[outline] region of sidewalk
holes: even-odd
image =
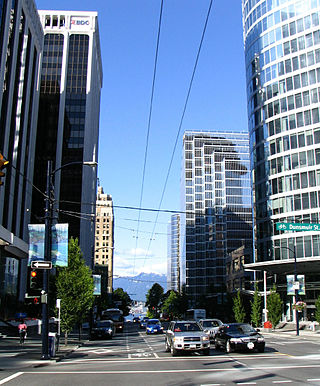
[[[25,368],[28,367],[40,367],[50,365],[51,363],[60,361],[65,358],[76,349],[83,344],[84,341],[80,341],[74,338],[68,339],[68,345],[60,344],[59,348],[54,357],[48,360],[41,359],[42,345],[41,337],[27,337],[27,338],[23,347],[20,346],[18,337],[4,336],[0,336],[0,371]]]
[[[267,336],[279,336],[283,337],[284,336],[293,338],[294,337],[298,338],[300,337],[310,339],[320,340],[320,330],[315,330],[310,329],[308,324],[301,323],[299,326],[300,327],[299,332],[299,336],[297,336],[296,331],[296,327],[295,323],[287,323],[282,326],[278,327],[277,328],[273,330],[262,328],[261,329],[261,334]]]

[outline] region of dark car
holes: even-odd
[[[252,351],[256,350],[261,353],[264,352],[265,346],[265,342],[264,337],[260,334],[258,329],[253,328],[250,324],[242,323],[230,323],[219,327],[219,329],[215,336],[215,349],[224,349],[228,353],[235,351],[242,351],[247,350]]]
[[[133,317],[133,323],[139,323],[140,322],[140,318],[138,317]]]
[[[149,317],[143,317],[140,321],[140,329],[145,329],[146,327],[147,322],[149,319]]]
[[[171,321],[168,328],[166,332],[165,343],[165,348],[166,352],[171,352],[172,356],[176,356],[179,352],[188,351],[202,352],[205,356],[210,354],[210,343],[208,334],[205,333],[200,325],[195,321]]]
[[[146,328],[146,334],[154,334],[163,333],[163,328],[159,320],[160,319],[150,319],[147,321]]]
[[[100,338],[111,339],[115,333],[115,327],[113,321],[109,320],[101,320],[99,321],[95,321],[92,328],[90,332],[90,335],[91,339],[98,339]]]

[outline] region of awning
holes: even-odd
[[[269,261],[246,264],[244,264],[244,269],[247,270],[262,271],[266,271],[273,274],[294,274],[295,268],[295,261],[292,257],[291,259],[281,260],[273,260]],[[316,273],[320,273],[320,257],[312,257],[308,258],[296,258],[296,274]]]

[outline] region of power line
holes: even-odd
[[[158,26],[157,39],[155,58],[154,64],[153,75],[150,104],[148,122],[146,141],[145,151],[144,156],[144,161],[142,178],[140,198],[140,208],[142,205],[143,196],[144,188],[145,176],[147,160],[147,156],[149,144],[149,138],[150,134],[151,122],[154,95],[155,83],[157,68],[158,57],[160,37],[161,26],[162,18],[163,4],[163,0],[161,0],[161,3]],[[136,248],[137,250],[138,236],[139,232],[140,220],[141,212],[140,214],[140,210],[138,216],[138,221],[136,233],[137,238],[136,241]]]
[[[187,107],[190,96],[193,83],[198,63],[203,43],[211,11],[213,0],[210,0],[210,2],[205,21],[200,42],[198,49],[196,58],[192,73],[184,106],[175,142],[172,154],[167,173],[158,209],[155,222],[154,223],[153,232],[154,232],[157,222],[164,196],[167,186],[168,180],[170,173],[179,138]],[[147,254],[150,248],[152,236],[151,237],[147,251]]]

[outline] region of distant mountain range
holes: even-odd
[[[141,273],[136,276],[115,277],[113,285],[114,289],[121,288],[128,293],[131,299],[137,301],[146,301],[146,295],[149,289],[156,283],[157,283],[163,287],[165,293],[167,290],[167,279],[166,275],[162,274],[148,273]]]

